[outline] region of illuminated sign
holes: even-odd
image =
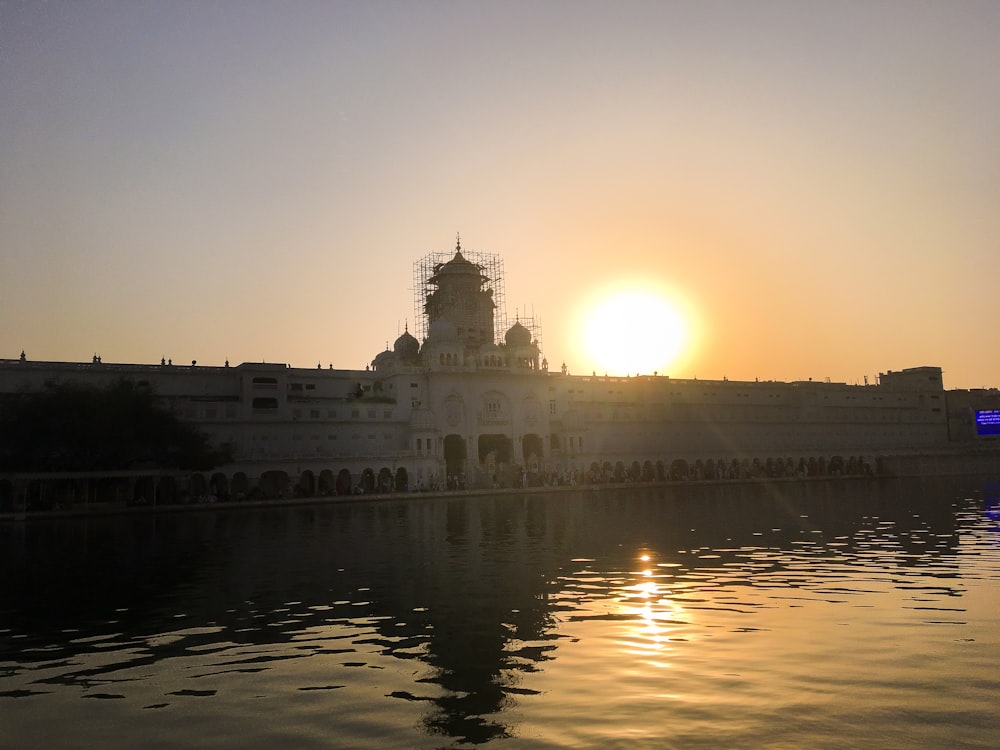
[[[1000,409],[992,409],[988,410],[976,410],[976,422],[977,434],[981,436],[990,435],[1000,435]]]

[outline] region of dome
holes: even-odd
[[[457,340],[458,335],[456,326],[450,321],[444,318],[440,318],[429,325],[427,340],[436,343]]]
[[[509,328],[505,335],[505,341],[508,346],[517,347],[530,346],[531,342],[531,332],[523,325],[518,320],[514,325]]]
[[[403,334],[398,337],[394,343],[393,348],[393,352],[401,358],[406,359],[413,359],[419,354],[419,342],[415,337],[406,330]]]

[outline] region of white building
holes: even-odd
[[[426,335],[421,342],[407,330],[365,370],[303,369],[268,363],[213,367],[162,362],[158,365],[40,362],[0,359],[0,394],[41,389],[46,383],[79,382],[102,386],[123,378],[151,387],[165,406],[205,431],[215,444],[229,444],[235,460],[208,473],[178,477],[156,491],[164,495],[281,496],[464,487],[515,486],[522,483],[661,480],[679,476],[722,477],[863,471],[884,456],[948,449],[954,431],[970,438],[966,423],[974,412],[965,398],[962,415],[949,415],[940,367],[922,367],[881,374],[879,384],[862,386],[822,382],[758,382],[679,380],[661,376],[614,378],[549,372],[532,328],[518,321],[497,336],[496,279],[488,278],[485,265],[468,260],[458,246],[451,260],[435,264],[421,293]],[[150,492],[136,481],[134,496]]]

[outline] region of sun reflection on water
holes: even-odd
[[[649,657],[655,654],[661,659],[665,654],[673,651],[679,627],[685,620],[685,609],[671,596],[671,588],[661,580],[662,572],[654,571],[653,554],[644,551],[637,559],[645,566],[629,575],[636,579],[622,587],[623,596],[620,600],[620,613],[629,616],[628,624],[629,632],[626,638],[628,649],[635,654]],[[670,668],[670,663],[659,660],[649,662],[653,667]]]

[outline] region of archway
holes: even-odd
[[[244,472],[236,472],[233,476],[231,482],[231,490],[233,498],[237,500],[245,499],[249,493],[249,482],[247,476]]]
[[[296,489],[296,495],[304,497],[311,497],[315,495],[316,485],[316,481],[314,473],[310,470],[304,470],[300,476]]]
[[[689,470],[687,461],[683,459],[676,459],[671,463],[670,472],[670,478],[673,480],[682,480],[688,478]]]
[[[287,496],[290,481],[287,473],[280,470],[270,470],[263,473],[260,477],[258,486],[263,497],[268,499],[279,498],[283,498]]]
[[[360,484],[362,491],[366,493],[374,491],[375,486],[375,474],[374,470],[370,468],[366,468],[362,473]]]
[[[524,458],[525,466],[526,470],[533,473],[537,473],[540,468],[540,463],[544,456],[544,445],[543,440],[538,434],[526,434],[522,439],[522,454]]]
[[[378,474],[378,492],[391,492],[393,489],[393,478],[391,469],[387,467],[383,467]]]
[[[201,472],[190,475],[188,484],[189,488],[190,500],[196,502],[200,502],[204,500],[208,490],[208,484]]]
[[[478,445],[478,455],[480,464],[487,463],[488,456],[492,453],[497,464],[505,463],[509,463],[511,459],[512,449],[512,441],[508,436],[500,434],[484,434],[479,436]]]
[[[226,475],[220,472],[213,474],[210,480],[210,494],[214,495],[220,501],[228,499],[228,481]]]
[[[164,504],[176,503],[178,499],[178,484],[175,478],[170,476],[160,478],[156,488],[156,500],[157,504],[163,503]]]
[[[446,466],[446,474],[450,477],[455,476],[459,476],[465,471],[466,465],[466,443],[462,436],[455,434],[450,434],[444,437],[444,454]]]
[[[324,469],[320,473],[318,481],[319,493],[324,496],[327,496],[336,493],[335,479],[332,471],[328,469]]]
[[[13,485],[11,481],[7,480],[0,480],[0,512],[9,512],[13,511]]]
[[[395,488],[397,492],[405,492],[408,488],[408,474],[405,467],[399,467],[396,472],[395,479]]]
[[[352,490],[352,477],[350,471],[344,467],[338,474],[336,479],[335,490],[337,495],[343,495],[350,494]]]

